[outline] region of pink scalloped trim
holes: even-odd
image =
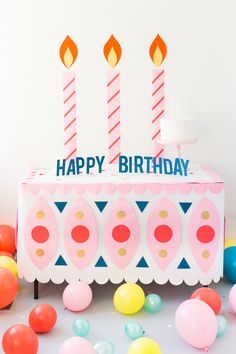
[[[203,194],[209,191],[215,194],[220,193],[224,188],[224,182],[217,182],[213,183],[195,183],[173,184],[155,184],[151,183],[137,184],[128,184],[130,183],[116,184],[97,183],[91,184],[62,184],[64,183],[56,184],[29,184],[23,183],[21,186],[21,193],[29,193],[35,195],[41,191],[51,194],[55,192],[59,193],[68,194],[71,190],[77,194],[81,194],[87,191],[92,194],[96,195],[100,193],[107,194],[112,194],[117,191],[122,194],[128,194],[132,192],[136,194],[143,194],[146,192],[154,193],[157,194],[163,191],[170,195],[180,192],[183,194],[187,194],[193,191],[194,192],[199,194]]]

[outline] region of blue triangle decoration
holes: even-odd
[[[190,267],[188,263],[185,258],[183,258],[180,263],[178,267],[178,269],[190,269]]]
[[[104,212],[103,211],[106,206],[108,202],[106,201],[95,201],[95,203],[98,208],[100,212]]]
[[[95,267],[107,267],[107,265],[103,257],[101,255],[100,257],[95,265]]]
[[[149,268],[149,267],[144,257],[142,257],[138,263],[136,267],[141,268]]]
[[[62,213],[64,209],[67,204],[67,202],[54,202],[57,208],[60,212],[61,213]]]
[[[136,201],[136,203],[140,211],[143,212],[146,207],[147,206],[149,202],[147,201]]]
[[[192,204],[191,202],[181,202],[179,203],[182,209],[185,214],[187,213]]]
[[[57,260],[55,264],[57,266],[67,266],[67,264],[62,256],[60,255]]]

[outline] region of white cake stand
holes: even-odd
[[[197,137],[194,137],[190,139],[176,140],[168,140],[158,139],[158,143],[162,145],[172,145],[176,146],[176,156],[177,158],[181,158],[181,145],[193,144],[197,142]]]

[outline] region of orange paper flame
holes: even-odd
[[[67,36],[63,42],[60,48],[60,56],[61,60],[66,67],[69,68],[72,66],[76,59],[78,55],[78,49],[74,41],[68,36]]]
[[[107,42],[104,47],[104,55],[107,61],[112,68],[114,68],[118,63],[121,57],[122,51],[121,47],[119,43],[113,35],[111,35],[111,36]]]
[[[159,34],[158,34],[152,43],[150,47],[149,53],[152,60],[154,64],[158,67],[161,65],[165,58],[167,53],[167,48],[165,43]]]

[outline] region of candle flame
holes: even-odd
[[[78,49],[74,41],[68,36],[67,36],[63,42],[60,48],[60,56],[61,60],[66,67],[69,68],[72,66],[76,59],[78,55]]]
[[[107,42],[104,47],[104,55],[107,61],[112,68],[114,68],[118,63],[121,57],[122,51],[121,47],[119,43],[113,35],[111,35],[111,36]]]
[[[167,48],[165,43],[159,34],[158,34],[152,43],[150,47],[149,53],[152,60],[154,64],[158,67],[161,65],[165,58],[167,53]]]

